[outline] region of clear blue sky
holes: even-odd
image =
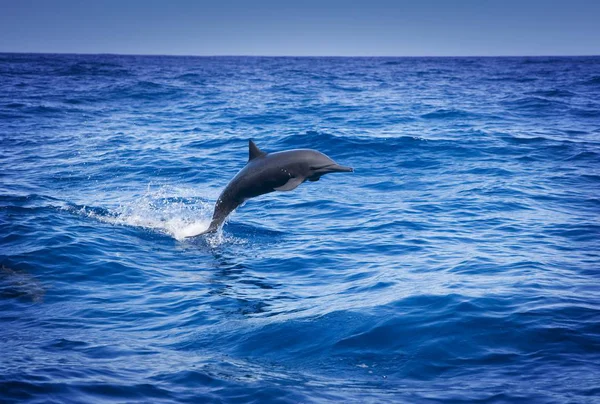
[[[212,1],[200,0],[0,0],[0,52],[37,52],[202,55],[354,55],[358,56],[497,55],[600,55],[600,0],[396,0],[317,0],[216,0]]]

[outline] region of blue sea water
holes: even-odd
[[[600,402],[600,57],[557,58],[295,58],[0,54],[0,402],[469,402]],[[249,138],[267,152],[312,147],[355,169],[355,173],[332,174],[288,192],[263,195],[238,208],[218,235],[185,239],[185,235],[207,226],[217,195],[247,160]]]

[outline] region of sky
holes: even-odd
[[[509,55],[600,55],[600,0],[344,0],[169,0],[0,0],[0,52],[94,53],[187,55],[336,56],[486,56]]]

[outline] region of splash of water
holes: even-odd
[[[190,196],[190,191],[186,189],[164,186],[154,189],[149,186],[145,194],[135,199],[120,203],[115,209],[101,210],[84,206],[77,209],[79,213],[103,222],[114,224],[146,228],[171,236],[179,241],[200,234],[209,227],[212,210],[212,204],[197,197]]]

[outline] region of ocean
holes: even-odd
[[[0,401],[10,403],[153,402],[235,402],[588,403],[600,402],[600,57],[410,58],[178,57],[158,56],[0,54]],[[227,182],[247,163],[249,138],[267,152],[304,148],[317,149],[356,172],[332,174],[288,192],[276,192],[246,201],[215,235],[185,238],[191,232],[208,226],[214,203]]]

